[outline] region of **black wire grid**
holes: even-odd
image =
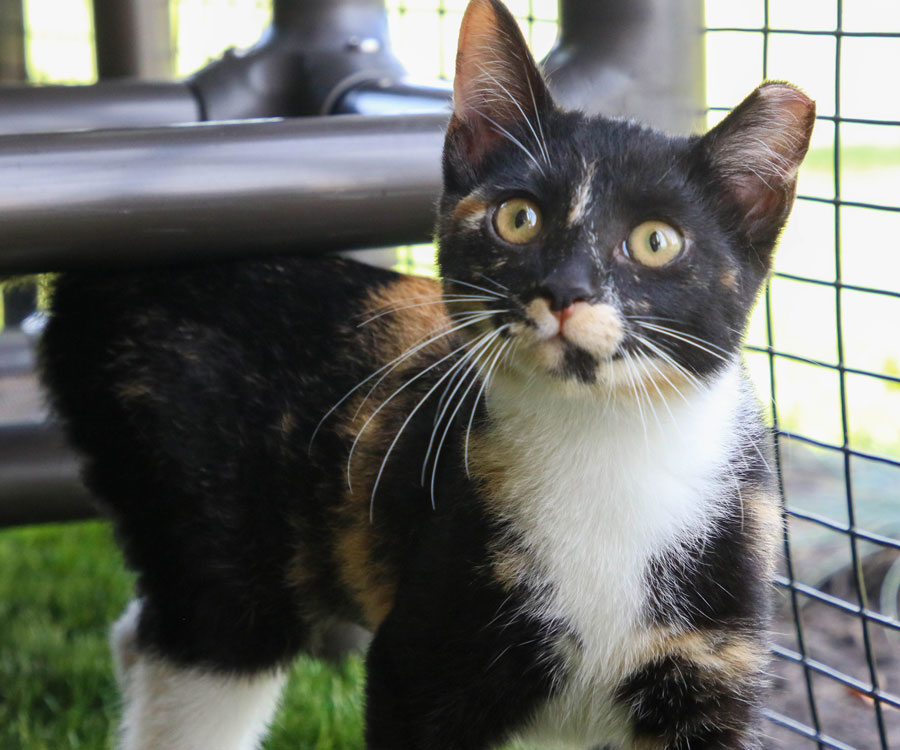
[[[896,305],[900,297],[900,279],[884,281],[895,289],[845,283],[842,273],[842,216],[847,208],[879,214],[900,214],[897,195],[884,195],[883,202],[846,201],[842,196],[842,126],[876,126],[900,134],[900,120],[842,116],[842,46],[847,38],[896,40],[900,64],[900,31],[844,30],[844,1],[834,0],[834,28],[773,28],[770,24],[771,4],[780,0],[763,0],[763,26],[707,27],[707,39],[716,34],[749,34],[762,39],[760,77],[770,76],[770,41],[784,35],[829,39],[834,44],[834,110],[819,115],[817,121],[832,126],[832,195],[800,194],[798,203],[829,206],[833,213],[833,271],[824,278],[775,270],[775,284],[786,281],[833,291],[836,361],[827,362],[776,346],[771,282],[762,301],[765,313],[764,343],[746,346],[750,355],[767,358],[772,421],[776,436],[776,457],[781,478],[792,453],[804,450],[831,457],[844,507],[841,513],[812,511],[798,508],[792,484],[786,481],[784,560],[775,582],[781,592],[788,632],[775,636],[775,678],[792,682],[794,694],[800,681],[804,695],[800,702],[785,700],[766,710],[775,748],[796,748],[800,744],[839,750],[890,750],[889,730],[893,728],[896,747],[900,748],[900,699],[895,682],[889,686],[885,679],[900,680],[900,623],[894,610],[886,612],[870,601],[867,561],[879,554],[897,558],[892,567],[900,575],[900,469],[896,449],[859,449],[851,429],[847,376],[874,379],[900,391],[900,372],[884,372],[848,365],[845,354],[844,311],[846,293],[877,296]],[[840,441],[827,441],[786,427],[778,406],[778,368],[783,361],[836,373],[840,403]],[[839,537],[849,548],[849,560],[843,572],[846,579],[843,590],[829,589],[828,580],[806,583],[797,574],[796,530],[802,524]],[[434,49],[439,61],[438,76],[449,77],[456,27],[465,5],[464,0],[387,0],[395,39],[402,55],[403,18],[413,13],[438,13],[438,43]],[[897,520],[887,535],[858,525],[858,504],[854,496],[856,473],[862,464],[882,467],[877,491],[886,501],[884,508]],[[805,621],[812,605],[850,631],[846,649],[861,641],[859,671],[829,663],[828,657],[817,658],[813,642],[819,638],[820,615],[811,625]],[[512,4],[533,43],[536,24],[543,33],[557,21],[554,13],[535,14],[535,0],[520,0]],[[885,77],[884,96],[897,96],[886,81],[900,73],[900,65],[892,70],[870,70],[870,75]],[[399,254],[400,266],[409,270],[424,270],[408,250]],[[833,695],[836,684],[843,700],[822,705],[822,695]],[[884,327],[886,337],[898,335],[891,321],[872,321]],[[730,106],[710,106],[710,113],[726,113]],[[860,711],[867,712],[871,718],[859,724]],[[899,432],[893,446],[900,445]],[[853,715],[856,723],[844,720]]]
[[[770,40],[777,35],[814,35],[834,40],[834,114],[820,114],[817,121],[833,123],[833,197],[799,194],[798,201],[832,205],[834,253],[833,280],[775,271],[774,278],[833,289],[834,298],[836,346],[836,363],[828,363],[777,348],[773,331],[771,284],[767,286],[764,299],[766,318],[766,346],[747,346],[748,350],[768,357],[771,416],[776,435],[776,456],[782,477],[784,451],[792,441],[840,456],[846,508],[846,521],[794,507],[790,491],[786,495],[783,571],[776,576],[776,584],[786,593],[793,622],[793,648],[776,642],[772,649],[778,658],[799,666],[809,707],[803,720],[770,707],[766,714],[776,725],[820,748],[851,750],[856,747],[890,749],[888,713],[900,711],[900,696],[886,688],[873,643],[873,629],[886,629],[888,638],[900,632],[895,608],[892,616],[876,609],[869,601],[862,543],[893,552],[900,551],[900,540],[859,527],[853,477],[856,461],[873,462],[893,469],[881,490],[897,500],[900,462],[896,457],[857,449],[851,436],[847,381],[848,375],[872,378],[895,385],[900,384],[900,377],[847,365],[842,311],[846,291],[900,300],[898,291],[844,283],[842,275],[842,214],[845,207],[875,212],[900,212],[896,195],[886,195],[883,203],[860,202],[842,199],[842,125],[851,124],[900,129],[900,121],[842,116],[842,45],[847,38],[900,40],[900,31],[844,31],[844,2],[836,0],[834,30],[774,28],[770,25],[770,0],[764,0],[764,22],[762,28],[707,28],[707,34],[736,32],[762,35],[761,77],[768,78]],[[841,442],[833,443],[784,429],[779,416],[776,373],[778,360],[787,360],[837,372],[839,386]],[[852,596],[838,596],[796,579],[791,531],[798,522],[813,524],[844,536],[849,547]],[[861,679],[810,655],[810,630],[804,627],[803,609],[811,600],[834,610],[838,617],[857,620],[865,659],[865,673]],[[871,706],[870,736],[859,733],[858,724],[851,738],[841,731],[846,741],[826,733],[825,726],[841,728],[842,716],[824,715],[816,699],[823,679],[843,685],[848,703]],[[894,503],[894,518],[900,517],[900,503]],[[887,321],[884,336],[895,335]],[[873,77],[888,71],[871,70]],[[728,108],[711,106],[712,111]]]

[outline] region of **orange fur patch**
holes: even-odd
[[[453,215],[455,220],[468,226],[474,228],[480,224],[487,212],[488,206],[487,202],[481,199],[477,193],[472,193],[459,201],[453,211]]]
[[[643,657],[642,662],[658,661],[668,657],[682,658],[694,665],[708,676],[725,683],[737,683],[756,678],[759,670],[766,660],[766,649],[760,644],[737,633],[713,630],[698,630],[680,633],[668,627],[661,627],[650,631],[647,651]]]
[[[360,607],[369,628],[376,628],[393,606],[396,587],[395,572],[374,554],[378,538],[378,527],[370,522],[371,492],[382,461],[399,425],[409,412],[411,405],[405,393],[397,396],[374,416],[377,409],[416,371],[426,363],[452,351],[451,343],[444,336],[428,345],[392,370],[386,371],[384,380],[369,394],[372,383],[362,387],[336,414],[344,438],[351,442],[359,436],[351,467],[352,488],[346,489],[334,553],[341,581]],[[410,276],[373,290],[363,306],[360,316],[366,336],[364,350],[358,354],[369,361],[373,372],[450,327],[450,320],[441,299],[441,285],[434,280]]]
[[[720,283],[725,287],[733,291],[738,291],[737,278],[737,273],[733,270],[730,269],[723,272],[720,278]]]
[[[396,581],[393,572],[385,565],[378,564],[371,556],[374,539],[374,531],[367,518],[363,521],[356,520],[338,534],[335,555],[338,561],[341,582],[360,607],[366,624],[370,629],[375,630],[385,618],[392,608],[396,592]]]

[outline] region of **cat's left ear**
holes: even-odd
[[[815,119],[815,103],[796,87],[782,83],[767,83],[756,89],[721,122],[701,139],[698,145],[724,187],[724,198],[735,207],[741,219],[741,230],[749,244],[762,248],[773,244],[790,212],[795,194],[798,169],[808,149]]]
[[[507,8],[498,0],[470,0],[461,25],[454,83],[454,110],[448,130],[447,149],[462,163],[475,166],[495,147],[511,137],[517,139],[538,163],[546,158],[541,116],[553,104],[550,95],[517,23]]]

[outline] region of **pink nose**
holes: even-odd
[[[575,309],[575,302],[564,307],[557,311],[553,310],[550,311],[553,316],[558,320],[559,328],[561,331],[566,320],[573,316]]]

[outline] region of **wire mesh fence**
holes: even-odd
[[[819,110],[815,141],[801,178],[797,206],[781,246],[775,272],[747,338],[748,361],[770,402],[785,493],[787,530],[782,567],[775,581],[780,590],[779,626],[773,640],[775,682],[769,710],[772,747],[888,748],[900,739],[898,580],[900,576],[900,445],[897,364],[900,347],[889,323],[899,313],[900,266],[893,261],[886,237],[899,229],[900,109],[880,95],[877,82],[883,71],[900,65],[900,11],[890,4],[832,2],[810,3],[762,0],[753,8],[708,7],[708,64],[711,71],[720,65],[733,73],[735,56],[748,63],[737,68],[749,79],[789,78],[811,89]],[[733,82],[711,78],[710,117],[715,121],[737,102],[726,90]]]
[[[706,39],[709,123],[716,122],[763,78],[788,79],[806,88],[817,101],[819,114],[812,149],[802,170],[797,204],[779,250],[775,272],[751,323],[747,339],[747,367],[770,408],[786,502],[784,556],[777,578],[778,610],[773,642],[774,664],[766,747],[883,750],[900,745],[900,340],[900,254],[893,248],[900,233],[900,103],[888,83],[900,68],[900,4],[893,0],[707,0]],[[176,73],[189,73],[228,46],[251,44],[271,18],[268,0],[171,0]],[[394,50],[418,79],[449,78],[465,0],[387,0]],[[70,17],[63,23],[58,9],[46,11],[48,0],[26,0],[30,76],[35,80],[88,81],[93,75],[88,2],[66,3]],[[508,0],[539,57],[548,51],[556,34],[556,0]],[[398,268],[433,275],[433,247],[400,248]]]

